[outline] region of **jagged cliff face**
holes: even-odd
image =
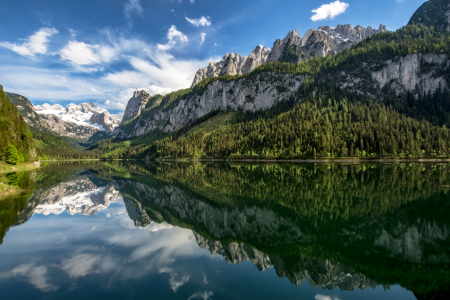
[[[408,24],[410,25],[415,24],[420,25],[424,25],[428,27],[433,27],[438,30],[443,31],[450,31],[450,0],[431,0],[427,1],[420,6],[411,18]]]
[[[198,70],[191,87],[193,87],[202,80],[206,78],[227,75],[239,75],[247,73],[265,63],[283,61],[297,63],[304,61],[317,56],[323,57],[341,52],[346,49],[351,47],[351,45],[371,36],[378,33],[386,32],[386,27],[381,24],[378,30],[372,29],[371,27],[365,28],[359,25],[355,27],[351,25],[339,25],[334,28],[327,26],[308,30],[303,39],[297,30],[290,31],[283,40],[278,39],[274,42],[272,50],[266,47],[259,46],[248,56],[243,57],[238,53],[235,55],[231,53],[226,54],[220,62],[211,62],[208,66]],[[299,57],[293,58],[286,54],[288,50],[293,51]]]
[[[228,82],[216,81],[208,85],[203,95],[198,95],[180,100],[177,104],[165,110],[157,109],[151,116],[146,118],[138,117],[138,122],[128,131],[120,127],[115,132],[115,136],[119,138],[127,138],[142,135],[148,132],[156,129],[160,129],[166,132],[171,132],[187,125],[192,121],[205,115],[214,110],[236,110],[240,108],[249,111],[256,111],[260,109],[268,109],[277,103],[293,96],[305,78],[304,76],[295,76],[284,74],[265,73],[251,78],[242,78],[239,80]]]
[[[224,75],[241,75],[246,73],[254,69],[267,62],[267,59],[271,51],[269,48],[265,47],[257,46],[250,55],[246,56],[242,56],[238,53],[235,54],[231,53],[226,54],[221,61],[217,62],[210,62],[208,66],[200,69],[196,73],[191,87],[194,87],[197,83],[206,78],[212,77],[216,77]]]
[[[194,120],[203,116],[214,110],[236,110],[240,108],[246,111],[256,111],[260,109],[267,109],[281,101],[295,96],[298,89],[307,77],[298,75],[267,73],[262,73],[257,75],[241,78],[237,80],[227,82],[221,81],[214,81],[208,85],[204,94],[184,98],[167,109],[154,109],[153,113],[143,118],[139,116],[139,121],[131,128],[117,128],[114,135],[120,138],[128,138],[141,135],[156,129],[160,129],[169,133],[185,126]],[[342,88],[374,97],[378,100],[382,99],[380,92],[387,85],[398,93],[405,91],[411,91],[416,93],[433,92],[440,88],[443,90],[448,88],[446,76],[450,70],[450,61],[446,54],[410,54],[403,57],[399,57],[393,60],[383,61],[368,60],[361,69],[341,70],[336,73],[324,74],[321,80],[334,83]],[[295,99],[299,102],[303,99]]]
[[[122,119],[122,123],[134,118],[138,117],[141,113],[141,112],[145,107],[151,96],[146,92],[143,90],[141,91],[135,91],[133,97],[129,100]]]
[[[328,78],[341,87],[355,92],[362,93],[369,91],[380,91],[383,87],[388,86],[394,89],[397,94],[401,92],[408,91],[420,93],[436,92],[440,87],[442,91],[448,88],[446,76],[450,70],[450,60],[446,54],[418,54],[409,54],[403,57],[399,57],[393,60],[381,61],[369,61],[364,64],[364,70],[344,70],[337,73],[329,74]],[[369,73],[369,77],[364,75]]]
[[[285,261],[285,259],[279,256],[265,254],[255,248],[242,243],[233,242],[229,243],[208,240],[194,232],[195,240],[201,248],[210,251],[212,255],[221,255],[230,264],[240,264],[245,260],[250,261],[261,271],[272,268],[273,267],[280,278],[286,277],[292,284],[298,287],[306,280],[310,286],[317,287],[328,290],[339,288],[344,291],[353,291],[359,288],[363,290],[369,287],[374,288],[380,284],[362,274],[358,273],[353,269],[349,268],[342,264],[325,260],[320,261],[306,256],[299,255],[300,262],[293,265]],[[385,289],[390,286],[384,286]]]

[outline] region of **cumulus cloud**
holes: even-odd
[[[18,266],[12,270],[6,273],[0,274],[0,278],[22,277],[23,278],[36,288],[43,292],[54,292],[60,287],[49,283],[48,270],[46,266],[37,266],[32,263],[28,264],[23,264]]]
[[[178,31],[174,25],[172,25],[168,31],[167,37],[168,39],[168,43],[166,44],[157,44],[157,48],[162,51],[166,51],[171,49],[175,46],[177,42],[176,40],[178,40],[184,42],[188,42],[188,37],[184,34],[182,32]]]
[[[210,22],[209,17],[207,18],[206,19],[203,15],[201,18],[197,19],[191,19],[187,17],[186,18],[187,21],[196,27],[201,27],[210,26],[211,24],[211,20]]]
[[[23,56],[33,57],[37,54],[43,54],[41,55],[47,54],[49,39],[52,35],[59,33],[55,28],[41,28],[36,32],[32,35],[25,39],[23,43],[19,44],[4,42],[0,42],[0,46],[11,50]]]
[[[315,22],[316,21],[329,19],[333,19],[337,16],[345,12],[345,11],[349,6],[349,4],[337,0],[328,4],[324,4],[318,8],[311,11],[315,14],[311,17],[311,20]]]
[[[99,64],[103,62],[109,62],[113,59],[116,54],[116,50],[109,46],[92,45],[82,42],[74,41],[70,41],[59,53],[62,59],[69,62],[74,65],[81,66],[90,65],[94,65]],[[97,71],[97,69],[92,69],[93,71]]]
[[[198,291],[192,295],[188,298],[188,300],[195,299],[200,299],[207,300],[211,298],[214,294],[212,291]]]

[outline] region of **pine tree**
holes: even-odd
[[[6,153],[6,161],[8,164],[12,164],[15,165],[19,163],[20,163],[20,156],[18,151],[16,147],[12,144],[8,146]]]

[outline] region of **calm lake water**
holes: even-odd
[[[8,175],[9,180],[29,189],[27,194],[0,200],[0,299],[315,299],[319,300],[372,299],[448,299],[450,280],[450,164],[312,164],[177,163],[149,164],[120,162],[55,163],[32,172]]]

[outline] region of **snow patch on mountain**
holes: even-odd
[[[58,215],[66,211],[71,215],[74,215],[78,213],[82,215],[93,215],[109,207],[111,203],[118,202],[123,196],[111,186],[107,186],[91,190],[91,189],[67,195],[55,203],[47,203],[36,206],[34,213],[46,215],[54,214]]]
[[[35,106],[36,112],[42,115],[55,115],[64,121],[76,124],[76,125],[94,127],[104,131],[111,131],[120,124],[120,120],[110,115],[108,111],[92,103],[83,103],[79,105],[70,104],[65,108],[58,104],[52,105],[46,103],[46,104]]]

